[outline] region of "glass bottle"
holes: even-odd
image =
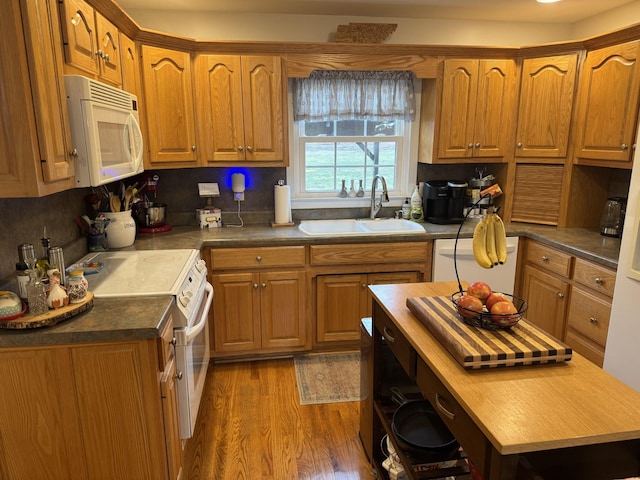
[[[346,184],[345,186],[346,181],[343,178],[342,182],[342,186],[341,190],[338,195],[341,198],[346,198],[348,195],[346,188]]]
[[[348,197],[353,198],[356,196],[356,192],[354,186],[354,181],[353,179],[351,180],[350,189],[348,193]]]
[[[32,315],[40,315],[48,312],[46,293],[46,286],[39,278],[37,269],[33,268],[29,272],[30,279],[27,288],[27,296],[29,307],[29,313]]]
[[[363,181],[361,178],[359,181],[359,188],[356,194],[356,197],[362,197],[364,196]]]
[[[69,297],[69,304],[81,303],[86,297],[88,290],[88,283],[84,276],[83,271],[79,269],[71,271],[67,280],[67,293]]]

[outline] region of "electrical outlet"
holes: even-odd
[[[214,196],[220,196],[219,188],[217,183],[198,183],[199,194],[201,197]]]

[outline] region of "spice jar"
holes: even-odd
[[[67,293],[69,297],[69,301],[71,304],[80,303],[85,299],[88,291],[88,283],[84,276],[83,271],[79,269],[71,271],[67,280]]]

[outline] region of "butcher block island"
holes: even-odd
[[[391,387],[398,387],[399,375],[389,376],[388,356],[383,358],[384,350],[390,350],[405,379],[429,401],[459,442],[467,457],[485,479],[618,479],[640,475],[640,393],[627,386],[575,352],[565,361],[540,364],[510,365],[499,368],[470,369],[464,367],[407,307],[407,299],[449,296],[459,289],[456,282],[370,285],[373,296],[373,345],[366,399],[362,403],[361,439],[372,464],[387,477],[381,466],[384,459],[376,446],[387,433],[393,438],[388,393]],[[433,478],[423,473],[415,473],[410,455],[401,455],[401,460],[409,478]]]

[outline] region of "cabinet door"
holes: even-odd
[[[97,54],[98,46],[98,39],[96,30],[94,12],[93,8],[82,0],[63,0],[60,5],[63,32],[64,36],[65,52],[66,62],[82,70],[95,75],[99,73],[99,58]]]
[[[196,92],[198,100],[197,106],[203,161],[207,163],[226,162],[237,162],[245,159],[244,123],[242,105],[242,74],[239,56],[223,55],[199,55],[196,60]]]
[[[176,378],[176,364],[175,357],[172,357],[166,367],[160,382],[160,387],[162,398],[162,404],[169,470],[169,480],[178,480],[182,477],[183,455],[178,414],[178,396]]]
[[[19,352],[0,348],[0,396],[2,400],[0,415],[2,446],[0,450],[0,479],[33,479],[62,480],[91,478],[87,473],[80,433],[80,426],[75,404],[75,387],[73,382],[71,362],[67,351],[58,347]]]
[[[580,159],[592,159],[599,160],[601,165],[606,166],[612,162],[626,162],[631,167],[631,154],[638,114],[638,103],[640,92],[640,70],[638,63],[640,56],[640,40],[592,51],[588,53],[581,72],[578,97],[578,107],[576,145],[576,155],[580,164]]]
[[[151,341],[72,347],[70,353],[72,359],[75,384],[75,391],[81,392],[76,399],[88,471],[87,478],[129,478],[154,480],[167,477],[167,461],[161,398],[159,394],[158,352],[157,343]]]
[[[288,272],[266,272],[260,274],[261,308],[261,322],[262,348],[276,348],[303,347],[307,342],[307,325],[305,317],[305,275],[303,271],[290,271]]]
[[[522,296],[529,303],[525,318],[559,340],[563,340],[564,334],[566,304],[569,287],[568,283],[531,266],[527,265],[524,270]]]
[[[244,125],[246,152],[246,160],[251,162],[270,161],[282,161],[284,153],[283,85],[281,57],[271,56],[242,56],[242,74]]]
[[[367,281],[368,285],[393,284],[415,283],[419,281],[419,274],[416,272],[393,272],[391,273],[385,273],[369,274],[367,277]],[[373,297],[370,291],[367,289],[367,301],[365,314],[364,316],[368,317],[372,316]]]
[[[188,164],[195,165],[197,160],[196,149],[195,124],[190,53],[154,47],[144,45],[142,49],[144,96],[148,130],[149,160],[152,167],[177,166]]]
[[[261,345],[259,275],[255,273],[239,273],[237,274],[217,274],[211,276],[215,294],[213,305],[213,324],[215,353],[240,352],[259,349]]]
[[[325,275],[317,277],[317,327],[316,338],[317,342],[338,341],[349,341],[358,340],[360,332],[359,328],[360,322],[366,311],[367,293],[367,275],[361,274]]]
[[[64,84],[60,30],[55,2],[51,0],[39,0],[31,1],[21,0],[21,5],[30,70],[32,95],[34,103],[38,143],[40,150],[39,162],[43,181],[52,183],[57,182],[60,187],[53,187],[58,191],[74,187],[74,167],[71,150],[73,150],[66,104],[66,92]]]
[[[135,95],[140,99],[141,97],[141,89],[140,66],[139,57],[136,46],[134,41],[120,32],[119,38],[120,50],[120,60],[122,75],[122,89]]]
[[[479,60],[477,96],[475,111],[475,121],[473,133],[473,157],[504,157],[507,151],[508,146],[512,144],[512,137],[514,130],[515,117],[516,81],[517,76],[515,62],[511,60]]]
[[[95,16],[98,45],[98,54],[101,79],[120,87],[122,83],[121,65],[119,39],[119,34],[117,28],[97,11]]]
[[[475,115],[478,81],[478,60],[453,59],[444,61],[439,121],[438,138],[438,158],[464,158],[473,156]]]
[[[516,138],[516,156],[523,157],[565,158],[567,154],[576,77],[577,63],[577,54],[525,59],[522,68],[521,88]]]

